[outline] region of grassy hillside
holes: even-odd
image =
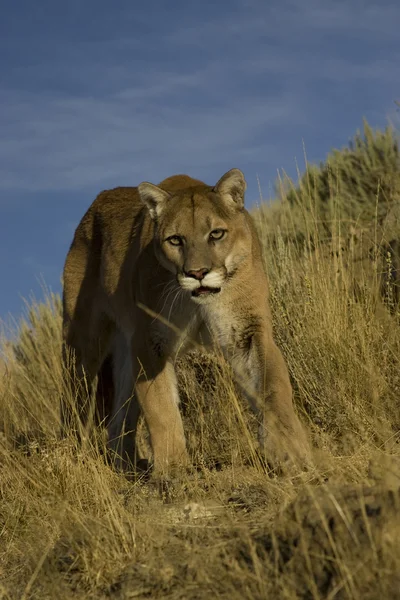
[[[193,460],[200,468],[162,498],[150,481],[128,481],[108,467],[95,447],[75,448],[70,440],[58,441],[58,399],[62,391],[60,311],[59,298],[49,295],[45,304],[32,304],[13,345],[3,338],[0,395],[0,598],[5,599],[206,598],[246,599],[257,598],[352,598],[357,599],[400,598],[400,341],[399,310],[393,299],[390,258],[380,252],[382,238],[371,236],[344,247],[340,234],[344,220],[335,214],[328,241],[312,211],[303,210],[301,224],[287,197],[274,207],[260,210],[257,217],[270,279],[276,339],[288,362],[298,411],[309,428],[313,442],[315,467],[295,478],[279,478],[265,472],[257,460],[253,423],[246,407],[235,394],[228,365],[195,354],[179,366],[179,375],[186,429]],[[315,206],[315,195],[302,196],[303,206]],[[367,224],[372,232],[381,227],[376,218]],[[304,236],[286,235],[304,225]],[[141,441],[147,447],[146,431],[142,425]]]

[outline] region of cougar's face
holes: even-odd
[[[246,229],[243,214],[227,210],[224,206],[218,206],[218,199],[200,194],[193,194],[192,196],[171,198],[169,205],[159,223],[157,230],[157,243],[160,262],[176,275],[178,283],[185,292],[189,293],[195,302],[202,303],[217,296],[232,277],[240,263],[246,255]]]
[[[171,193],[146,181],[138,186],[139,196],[148,209],[151,217],[155,222],[155,240],[159,262],[176,275],[178,283],[185,292],[189,293],[194,301],[201,303],[216,297],[221,293],[240,265],[251,252],[251,237],[244,212],[244,196],[246,184],[242,171],[233,169],[224,174],[213,188],[199,182],[194,186]]]

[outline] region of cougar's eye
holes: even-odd
[[[182,246],[183,244],[183,238],[177,235],[175,235],[168,237],[166,241],[168,241],[171,245],[176,246]]]
[[[222,229],[216,229],[212,231],[211,232],[209,236],[211,240],[220,240],[225,236],[226,230]]]

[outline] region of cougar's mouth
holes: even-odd
[[[207,295],[216,294],[220,292],[222,288],[214,288],[203,286],[201,286],[192,291],[192,295],[193,297],[197,297]]]

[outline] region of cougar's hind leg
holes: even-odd
[[[96,319],[92,318],[89,323],[68,323],[64,330],[63,360],[66,383],[61,405],[61,412],[62,430],[64,435],[70,431],[75,431],[79,439],[88,435],[91,429],[97,408],[92,391],[93,381],[100,370],[109,352],[109,346],[113,331],[113,323],[103,316]]]
[[[114,393],[113,408],[108,424],[109,447],[114,465],[119,470],[129,470],[136,467],[140,459],[137,454],[136,439],[136,433],[138,421],[140,414],[140,407],[134,393],[134,385],[132,371],[132,363],[130,346],[123,333],[118,333],[115,337],[113,347],[113,367]]]
[[[98,373],[98,378],[96,390],[96,397],[95,424],[107,426],[112,412],[115,392],[113,370],[113,361],[112,354],[108,354],[102,364],[99,372]]]
[[[97,375],[97,380],[95,392],[94,420],[96,439],[97,437],[98,449],[99,453],[108,459],[108,449],[105,437],[104,437],[112,411],[114,398],[113,363],[112,354],[108,354],[103,362]]]

